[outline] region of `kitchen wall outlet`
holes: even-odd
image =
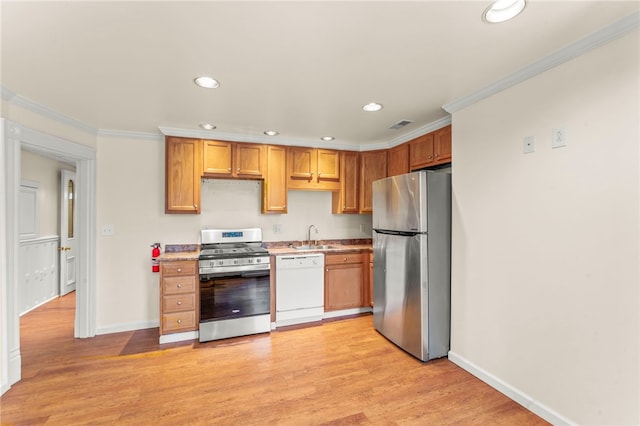
[[[552,148],[556,148],[563,147],[567,145],[566,134],[564,129],[562,128],[554,128],[552,131]]]
[[[532,136],[525,136],[523,140],[523,153],[533,153],[535,148],[535,138]]]
[[[105,236],[113,236],[115,232],[115,230],[114,225],[102,225],[102,235]]]
[[[282,232],[282,225],[280,224],[274,224],[272,228],[273,232],[273,233],[278,234]]]
[[[364,228],[365,226],[362,222],[359,226],[359,228],[360,232],[364,232]]]

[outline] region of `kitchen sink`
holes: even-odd
[[[339,248],[338,246],[326,245],[302,245],[300,246],[295,246],[294,248],[298,250],[322,250],[335,248]]]

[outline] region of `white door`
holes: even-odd
[[[60,295],[62,296],[76,289],[76,281],[78,265],[76,252],[78,237],[76,234],[77,230],[77,205],[76,201],[77,185],[75,172],[65,170],[61,170],[61,191],[60,216],[60,245],[59,249],[60,253]]]

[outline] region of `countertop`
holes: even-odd
[[[347,240],[343,242],[334,240],[332,241],[319,241],[318,245],[329,245],[332,247],[324,249],[300,250],[289,246],[289,244],[299,245],[301,242],[289,243],[285,242],[271,243],[264,243],[270,255],[287,255],[296,254],[315,253],[336,254],[352,252],[371,251],[372,247],[371,242],[358,240]],[[198,260],[201,249],[196,245],[171,245],[158,257],[158,261],[162,262]]]

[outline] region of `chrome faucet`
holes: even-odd
[[[313,224],[309,226],[308,231],[308,236],[307,240],[308,242],[308,246],[311,246],[311,228],[314,228],[316,233],[317,234],[318,234],[318,230]]]

